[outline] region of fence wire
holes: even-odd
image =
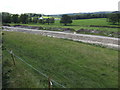
[[[48,76],[37,69],[30,64],[28,63],[24,60],[15,54],[11,51],[7,50],[7,52],[13,55],[20,60],[30,67],[34,70],[38,72],[38,73],[42,75],[48,79],[49,77]],[[67,88],[65,86],[59,83],[52,79],[51,80],[52,82],[64,88]]]

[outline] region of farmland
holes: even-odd
[[[90,27],[90,25],[93,25],[106,26],[118,27],[118,25],[113,25],[107,22],[106,19],[107,18],[99,18],[95,19],[85,19],[77,20],[73,20],[73,23],[67,26],[65,26],[59,23],[61,21],[57,20],[56,20],[54,24],[49,24],[51,25],[46,24],[42,24],[38,23],[34,24],[35,23],[23,24],[19,24],[22,25],[35,26],[48,27],[52,27],[67,28],[72,28],[76,30],[83,29],[99,30],[103,30],[108,31],[118,32],[118,28],[113,28],[99,27]],[[17,25],[20,23],[16,24],[9,24],[12,25]]]
[[[13,23],[9,25],[13,26],[17,25],[30,26],[37,27],[41,27],[40,30],[42,29],[43,30],[48,30],[59,31],[63,31],[67,29],[67,30],[71,30],[76,32],[77,33],[86,34],[99,35],[103,36],[116,37],[116,38],[120,37],[120,32],[119,30],[120,26],[119,26],[116,24],[114,24],[114,25],[106,21],[108,20],[105,18],[96,18],[94,19],[87,19],[73,20],[73,23],[71,24],[67,24],[69,25],[65,26],[62,24],[60,24],[60,20],[55,20],[55,23],[49,24],[49,26],[46,22],[46,24],[34,23],[23,24],[19,23],[17,24]]]
[[[91,45],[78,42],[75,42],[67,40],[43,36],[38,35],[14,32],[4,32],[3,39],[3,46],[10,50],[11,48],[15,54],[22,58],[38,70],[47,75],[51,77],[51,79],[52,79],[68,88],[117,88],[118,86],[118,51],[106,48],[103,48],[99,46]],[[16,65],[14,67],[10,54],[5,50],[3,50],[3,75],[4,73],[3,82],[3,87],[8,87],[17,88],[15,87],[22,88],[48,88],[48,84],[47,80],[49,80],[32,69],[23,62],[16,58],[15,63],[16,61]],[[61,86],[54,84],[53,82],[53,87],[58,88]],[[67,27],[71,27],[69,26],[64,26]],[[34,24],[30,24],[28,25],[32,25]],[[90,23],[86,24],[87,25]]]

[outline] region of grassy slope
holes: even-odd
[[[10,54],[8,52],[4,51],[3,52],[3,88],[32,88],[30,87],[35,88],[47,87],[47,82],[46,78],[40,75],[28,66],[18,59],[16,57],[15,61],[16,65],[14,67]]]
[[[95,25],[108,26],[118,26],[116,25],[110,25],[107,21],[106,23],[106,18],[99,18],[95,19],[85,19],[77,20],[73,20],[73,23],[71,25],[67,26],[63,26],[63,25],[59,23],[59,19],[57,22],[56,20],[54,24],[46,25],[48,24],[38,24],[40,23],[36,24],[21,24],[24,25],[36,26],[49,27],[55,27],[68,28],[72,28],[76,30],[82,29],[86,29],[99,30],[105,30],[117,32],[119,30],[116,28],[106,28],[92,27],[87,27],[90,25]],[[10,24],[13,25],[15,24]]]
[[[118,81],[117,83],[118,76],[117,78],[118,72],[117,73],[118,64],[117,66],[118,60],[118,52],[114,50],[112,50],[105,48],[98,47],[91,45],[75,42],[67,40],[53,38],[42,36],[37,35],[20,33],[14,32],[5,32],[5,34],[3,38],[4,40],[4,44],[8,49],[12,49],[17,55],[24,59],[36,68],[49,76],[56,81],[62,84],[67,87],[71,87],[90,88],[108,88],[117,87]],[[10,63],[12,63],[9,55],[5,50],[3,53],[3,62],[9,63],[7,64],[7,67],[13,69],[11,73],[9,82],[11,83],[6,87],[47,87],[47,80],[36,72],[32,70],[27,66],[25,64],[18,60],[16,60],[17,64],[15,67],[11,66],[8,65]],[[25,70],[27,70],[26,73],[25,72],[24,74]]]

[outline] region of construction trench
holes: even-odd
[[[52,37],[59,38],[70,39],[68,40],[78,41],[86,43],[94,44],[103,46],[108,48],[112,48],[118,50],[120,50],[119,41],[120,39],[118,38],[109,37],[94,35],[81,34],[71,33],[64,32],[52,31],[44,30],[30,29],[23,28],[13,27],[3,26],[3,31],[10,31],[23,32],[27,33],[40,34],[40,35]]]

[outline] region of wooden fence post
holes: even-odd
[[[14,66],[15,64],[15,58],[13,54],[13,53],[12,49],[10,52],[13,62]]]
[[[49,76],[48,78],[48,86],[49,90],[51,90],[52,86],[52,82]]]

